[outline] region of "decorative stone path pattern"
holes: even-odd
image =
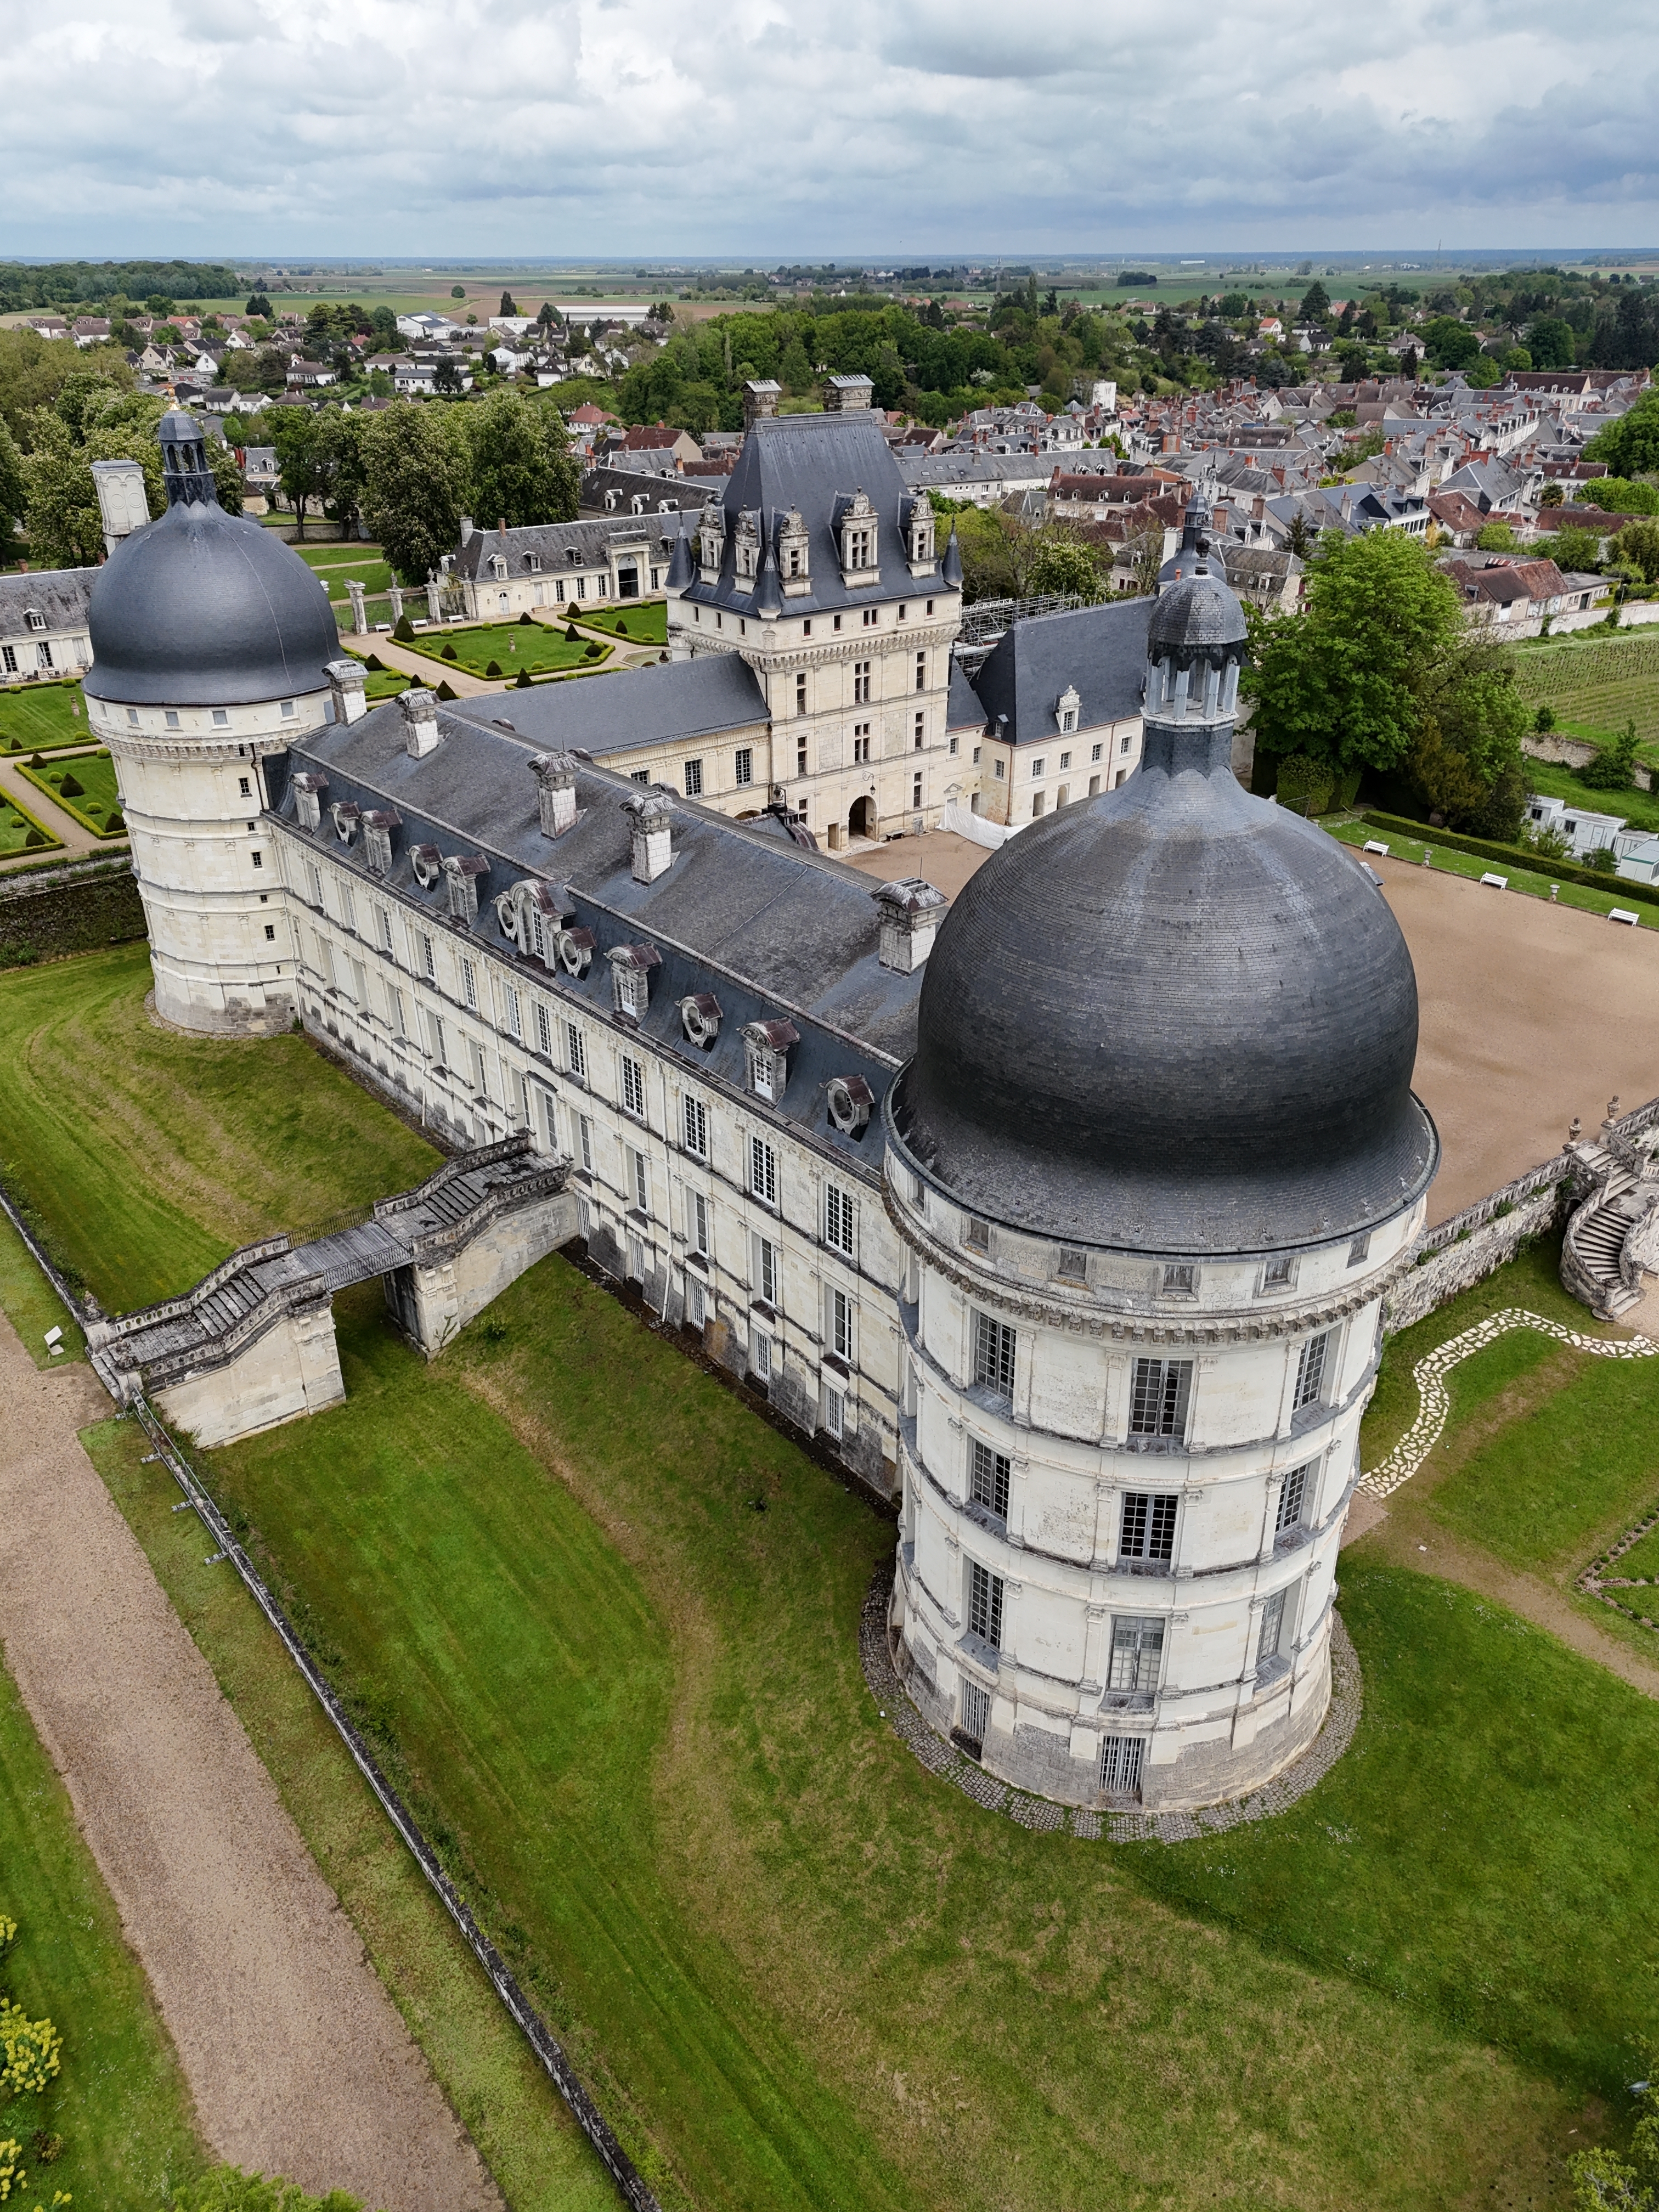
[[[1511,1330],[1531,1328],[1574,1349],[1597,1357],[1631,1359],[1653,1357],[1659,1347],[1642,1334],[1619,1340],[1588,1335],[1522,1309],[1505,1309],[1438,1346],[1416,1364],[1412,1373],[1421,1399],[1419,1414],[1401,1441],[1376,1467],[1360,1477],[1358,1487],[1379,1501],[1385,1500],[1419,1470],[1443,1431],[1451,1408],[1443,1378],[1451,1368]]]
[[[1362,1708],[1362,1680],[1357,1656],[1340,1616],[1333,1616],[1333,1695],[1327,1716],[1315,1742],[1264,1789],[1243,1798],[1193,1811],[1158,1813],[1066,1807],[1000,1783],[933,1730],[910,1700],[892,1663],[886,1626],[895,1569],[890,1559],[878,1567],[861,1611],[860,1645],[864,1674],[882,1716],[923,1765],[983,1807],[1034,1831],[1066,1833],[1089,1841],[1182,1843],[1274,1816],[1288,1808],[1321,1781],[1351,1744]]]
[[[1630,1528],[1576,1578],[1575,1587],[1585,1595],[1597,1599],[1649,1631],[1659,1631],[1659,1625],[1650,1614],[1644,1614],[1625,1597],[1613,1593],[1656,1588],[1651,1577],[1629,1579],[1614,1577],[1607,1571],[1621,1557],[1659,1524],[1659,1506],[1655,1506],[1643,1520]]]

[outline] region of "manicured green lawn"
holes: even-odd
[[[325,544],[297,546],[293,548],[327,584],[331,600],[345,601],[349,598],[346,587],[349,581],[358,581],[369,595],[385,594],[393,579],[390,566],[380,557],[379,547],[339,542]]]
[[[300,1228],[342,1207],[408,1187],[433,1169],[437,1155],[295,1035],[257,1042],[182,1038],[155,1025],[143,1007],[150,975],[143,943],[7,974],[0,981],[0,1173],[49,1227],[58,1252],[112,1311],[131,1309],[185,1289],[236,1245],[279,1228]]]
[[[441,662],[446,644],[453,647],[454,659],[443,665],[458,666],[477,677],[486,677],[490,663],[496,663],[503,675],[512,677],[526,666],[533,675],[558,672],[578,666],[599,665],[614,649],[605,646],[590,658],[588,641],[573,643],[565,638],[562,629],[534,622],[484,625],[475,628],[428,630],[416,635],[411,650]]]
[[[1585,1969],[1584,1911],[1528,1886],[1556,1883],[1557,1860],[1518,1837],[1503,1878],[1482,1877],[1473,1843],[1443,1879],[1420,1813],[1477,1765],[1466,1711],[1427,1694],[1393,1713],[1378,1687],[1376,1746],[1348,1782],[1347,1826],[1366,1840],[1334,1844],[1326,1791],[1293,1825],[1250,1832],[1268,1893],[1261,1929],[1220,1933],[1196,1863],[1187,1876],[1161,1865],[1182,1856],[1042,1838],[981,1813],[927,1776],[890,1735],[863,1688],[855,1624],[868,1573],[891,1534],[726,1391],[556,1258],[526,1276],[436,1367],[427,1368],[388,1337],[377,1316],[343,1332],[346,1405],[206,1459],[210,1480],[247,1518],[489,1925],[505,1936],[653,2178],[720,2205],[1410,2204],[1484,2191],[1498,2172],[1534,2176],[1542,2193],[1545,2134],[1565,2131],[1564,2093],[1529,2081],[1481,2045],[1499,2034],[1559,2075],[1573,2093],[1616,2067],[1620,2036],[1648,2025],[1610,1931]],[[1161,1910],[1158,1892],[1189,1878],[1201,1892],[1192,1917]],[[1511,1631],[1472,1620],[1485,1665],[1506,1660]],[[1566,1799],[1528,1771],[1545,1809],[1536,1818],[1565,1828]],[[1402,1632],[1383,1601],[1364,1633],[1382,1651]],[[1486,2004],[1476,1983],[1502,1976],[1518,2019]],[[1489,1788],[1494,1818],[1514,1819],[1508,1783]],[[1305,1923],[1297,1899],[1312,1881],[1322,1902]],[[1646,1926],[1639,1884],[1626,1928]]]
[[[124,820],[112,830],[107,827],[111,817],[119,813],[119,796],[113,762],[106,752],[79,756],[58,764],[38,769],[21,763],[21,774],[95,835],[118,836],[126,834]],[[67,780],[82,785],[81,796],[67,795],[62,787]]]
[[[520,2212],[611,2212],[616,2193],[570,2116],[378,1805],[263,1616],[225,1567],[205,1565],[198,1522],[173,1511],[179,1493],[163,1468],[143,1464],[147,1440],[134,1423],[112,1420],[83,1432],[83,1440],[161,1581],[267,1766],[318,1863],[361,1933],[375,1966],[509,2203]]]
[[[1562,798],[1573,806],[1622,817],[1633,827],[1659,831],[1659,796],[1650,791],[1594,791],[1583,783],[1569,765],[1542,761],[1528,756],[1522,766],[1530,789],[1543,794]],[[1603,740],[1620,733],[1571,728],[1564,733]],[[1651,687],[1659,691],[1659,679]]]
[[[208,2163],[191,2124],[190,2100],[173,2049],[156,2012],[142,1969],[124,1941],[116,1909],[77,1828],[67,1794],[39,1740],[9,1673],[0,1664],[0,1914],[18,1924],[18,1941],[0,1966],[0,1985],[33,2018],[50,2016],[64,2037],[61,2071],[45,2093],[0,2099],[0,2136],[21,2142],[27,2180],[21,2207],[52,2203],[54,2190],[70,2193],[79,2212],[147,2212],[172,2202],[171,2191],[194,2178]],[[49,2165],[40,2163],[33,2142],[37,2130],[63,2138],[63,2154]]]
[[[1558,903],[1606,916],[1614,906],[1638,913],[1640,928],[1659,928],[1659,906],[1628,896],[1632,887],[1610,878],[1610,889],[1605,891],[1551,876],[1547,861],[1532,866],[1474,855],[1434,842],[1431,830],[1426,841],[1432,855],[1430,866],[1437,872],[1461,876],[1479,885],[1482,875],[1493,872],[1508,878],[1505,891],[1486,886],[1486,896],[1500,897],[1518,894],[1547,900],[1552,882],[1558,884]],[[1356,850],[1372,839],[1385,842],[1395,859],[1420,865],[1425,842],[1357,822],[1337,824],[1330,833]],[[1622,799],[1622,794],[1600,794],[1601,798]],[[1596,811],[1623,811],[1622,805]]]
[[[0,788],[0,858],[8,858],[28,849],[46,854],[62,847],[63,841],[8,793]],[[36,833],[34,844],[30,847],[29,839],[31,830]]]
[[[0,750],[33,751],[87,743],[90,735],[79,681],[0,689]]]
[[[83,1355],[85,1340],[8,1217],[0,1213],[0,1303],[38,1368],[58,1366]],[[54,1327],[61,1328],[63,1352],[54,1360],[44,1339]]]
[[[636,644],[647,643],[660,647],[666,643],[666,603],[659,600],[623,604],[590,613],[583,611],[578,618],[586,625]]]

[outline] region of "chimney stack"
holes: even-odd
[[[325,664],[335,721],[342,725],[354,722],[366,714],[366,671],[362,662],[348,658]]]
[[[668,871],[672,860],[672,801],[667,793],[655,791],[623,802],[623,810],[629,817],[632,854],[632,875],[635,881],[650,884]]]
[[[532,757],[530,764],[538,781],[539,825],[543,835],[550,839],[556,838],[574,826],[577,818],[575,781],[579,764],[574,755],[568,751]]]
[[[405,750],[411,757],[422,758],[436,750],[439,741],[436,694],[423,688],[412,688],[402,694],[399,703],[403,717]]]
[[[907,878],[884,884],[872,893],[880,910],[879,960],[881,966],[900,974],[913,974],[925,963],[948,902],[942,892],[921,878]]]

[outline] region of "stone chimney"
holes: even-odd
[[[776,416],[782,389],[775,380],[762,379],[750,379],[745,382],[743,390],[744,427],[747,432],[759,418]]]
[[[470,515],[463,514],[459,519],[460,541],[463,547],[470,542],[471,537],[474,534],[475,526],[473,520]]]
[[[405,750],[411,757],[422,758],[434,751],[440,741],[435,694],[423,688],[411,689],[402,694],[399,703],[404,720]]]
[[[924,965],[949,902],[942,892],[921,878],[905,878],[879,886],[872,894],[880,912],[879,957],[881,966],[902,975],[911,974]]]
[[[365,667],[356,659],[346,658],[326,664],[325,672],[329,678],[334,720],[338,724],[352,724],[367,712]]]
[[[569,752],[533,756],[530,763],[538,781],[539,824],[543,835],[551,840],[559,836],[574,826],[578,817],[575,791],[575,781],[579,764],[574,755]]]
[[[666,793],[653,792],[623,802],[623,810],[629,817],[632,854],[632,876],[636,882],[650,884],[668,871],[672,860],[672,800]]]
[[[106,556],[112,554],[118,544],[134,532],[145,526],[149,520],[143,467],[138,462],[128,459],[98,460],[91,464],[103,528]]]

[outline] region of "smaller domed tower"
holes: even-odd
[[[329,665],[341,653],[326,592],[301,558],[270,532],[222,509],[198,424],[177,411],[160,424],[168,505],[164,515],[118,543],[94,585],[88,614],[94,662],[84,682],[90,726],[113,757],[149,939],[158,1012],[184,1028],[222,1034],[258,1034],[288,1027],[296,1010],[295,966],[274,850],[261,825],[268,762],[332,714]]]
[[[1194,531],[1186,574],[1162,593],[1150,619],[1143,766],[1124,786],[1032,823],[971,878],[939,930],[920,997],[917,1050],[886,1097],[888,1212],[909,1251],[901,1304],[908,1364],[899,1436],[902,1506],[892,1620],[901,1673],[919,1710],[1004,1780],[1065,1802],[1190,1808],[1260,1788],[1310,1744],[1328,1707],[1337,1547],[1358,1472],[1359,1420],[1374,1384],[1383,1296],[1407,1264],[1439,1152],[1432,1123],[1410,1089],[1418,1035],[1415,976],[1388,904],[1344,849],[1315,826],[1243,791],[1230,766],[1245,620]]]

